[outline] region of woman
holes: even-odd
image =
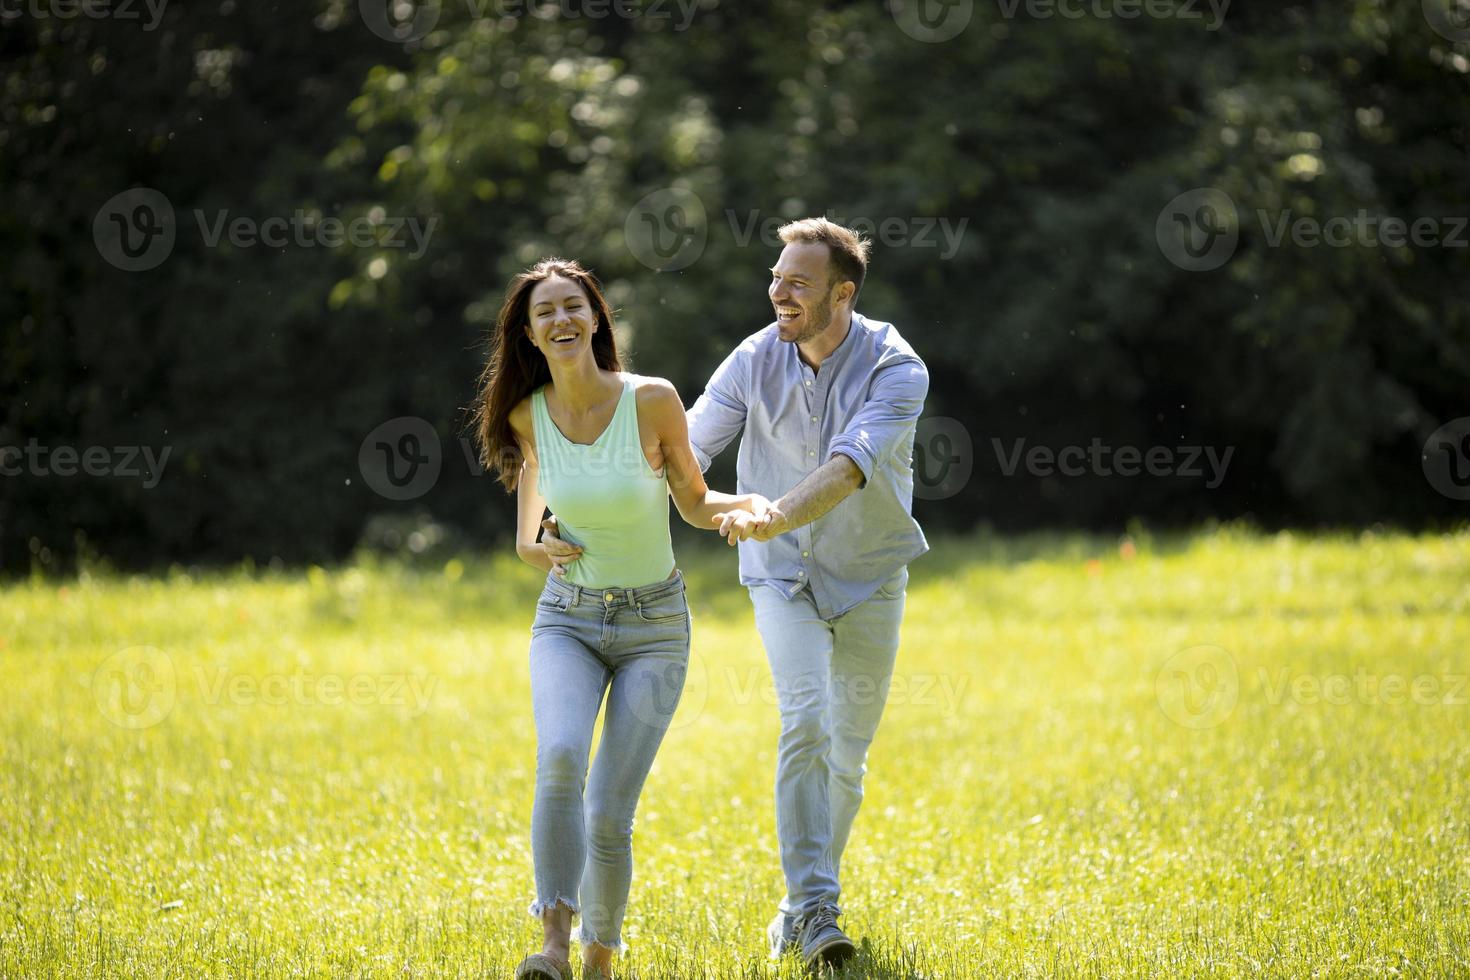
[[[559,574],[549,574],[533,621],[530,658],[533,711],[537,737],[537,773],[531,828],[537,895],[529,910],[543,922],[544,949],[519,964],[517,978],[568,978],[571,919],[580,912],[584,977],[609,976],[620,933],[631,876],[631,829],[638,796],[681,694],[689,655],[690,627],[683,578],[675,568],[669,530],[668,495],[688,524],[707,529],[731,522],[736,511],[763,517],[770,503],[757,495],[738,497],[709,491],[690,448],[683,403],[668,381],[622,373],[613,334],[611,313],[594,277],[576,262],[550,258],[512,279],[494,331],[491,356],[483,374],[474,423],[482,459],[494,463],[501,483],[518,494],[517,552],[523,560],[550,573],[554,566],[537,537],[548,503],[559,517],[560,537],[586,549]],[[594,723],[604,692],[608,702],[601,741],[589,775],[587,768]]]

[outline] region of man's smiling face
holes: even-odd
[[[785,246],[771,272],[772,277],[768,292],[776,314],[780,340],[791,343],[803,343],[817,336],[831,324],[834,286],[831,282],[832,267],[828,247],[819,243],[793,243]]]

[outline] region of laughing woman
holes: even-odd
[[[544,924],[544,949],[520,963],[517,978],[568,978],[572,918],[579,914],[584,977],[608,976],[620,938],[632,870],[631,833],[638,797],[681,694],[689,655],[690,625],[683,580],[674,563],[669,527],[669,494],[683,519],[697,528],[715,529],[724,512],[745,511],[763,517],[770,503],[760,496],[735,496],[709,491],[691,450],[683,404],[669,381],[623,373],[613,337],[612,314],[594,277],[576,262],[552,258],[513,278],[493,332],[491,356],[483,374],[473,424],[482,458],[518,496],[517,551],[523,560],[550,573],[537,604],[530,642],[530,678],[537,743],[536,784],[531,830],[536,892],[530,911]],[[584,549],[560,574],[537,538],[548,503],[557,515],[562,537]],[[607,705],[597,756],[587,772],[594,723],[605,694]]]

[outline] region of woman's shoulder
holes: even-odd
[[[677,399],[678,393],[672,382],[664,378],[653,376],[639,375],[628,372],[623,372],[622,376],[624,380],[632,384],[639,399],[667,399],[670,395]]]
[[[534,392],[521,399],[511,410],[508,417],[509,424],[514,432],[523,438],[534,439],[534,427],[532,411],[532,401]]]
[[[639,410],[670,411],[676,406],[679,412],[683,413],[683,406],[676,388],[669,380],[659,377],[638,375],[625,372],[622,377],[633,386]]]

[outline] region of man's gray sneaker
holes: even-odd
[[[793,914],[779,911],[768,927],[767,934],[770,947],[770,959],[779,960],[789,948],[795,945],[797,937],[797,917]]]
[[[825,904],[797,923],[797,931],[803,960],[809,968],[816,968],[826,965],[839,968],[855,953],[855,946],[837,925],[836,920],[841,911],[836,905]]]

